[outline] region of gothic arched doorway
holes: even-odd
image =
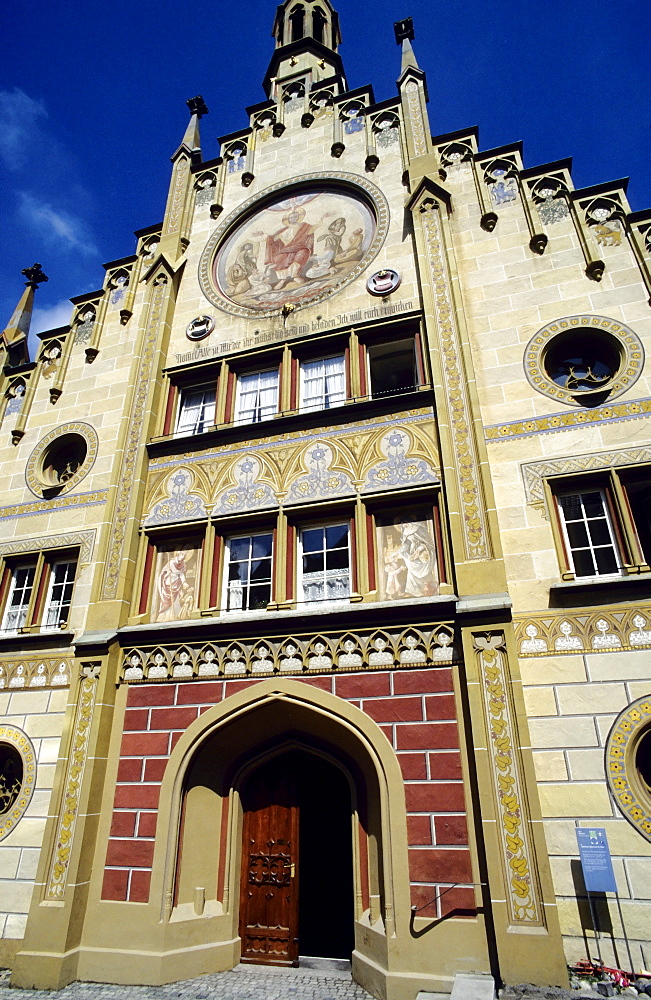
[[[268,759],[247,777],[241,789],[243,813],[243,839],[240,908],[240,934],[242,942],[242,961],[265,964],[298,965],[299,955],[349,959],[354,946],[353,921],[353,880],[351,792],[348,780],[340,769],[322,757],[304,750],[292,749]]]

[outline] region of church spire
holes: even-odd
[[[31,268],[23,269],[22,273],[27,279],[25,289],[15,309],[7,326],[2,333],[1,338],[2,344],[6,350],[9,363],[13,368],[29,361],[29,353],[27,340],[31,322],[35,291],[40,284],[49,280],[43,272],[39,263],[35,263]]]
[[[338,15],[328,0],[285,0],[277,9],[272,31],[277,44],[263,85],[268,95],[278,97],[284,82],[302,77],[309,77],[310,87],[322,80],[339,77],[345,90],[343,65],[337,49],[341,41]]]

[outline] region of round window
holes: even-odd
[[[98,435],[91,425],[81,422],[73,422],[54,428],[36,445],[27,462],[25,476],[28,487],[36,496],[51,498],[71,491],[85,477],[92,467],[98,451]]]
[[[7,743],[0,743],[0,816],[8,813],[19,795],[23,782],[23,764],[21,755],[15,747]]]
[[[539,330],[526,347],[524,362],[526,377],[535,389],[558,402],[594,406],[621,395],[633,385],[641,373],[644,360],[644,351],[640,340],[631,328],[605,317],[591,315],[568,316],[551,323]]]
[[[20,729],[12,725],[0,724],[0,840],[9,835],[23,816],[30,802],[35,784],[36,774],[36,756],[34,748],[28,736]]]
[[[647,728],[642,734],[637,744],[635,751],[635,765],[639,779],[650,795],[651,793],[651,728]]]
[[[591,393],[603,391],[617,374],[622,362],[622,352],[619,342],[609,335],[598,331],[580,330],[562,333],[551,341],[543,357],[543,366],[548,376],[555,384],[572,393]]]
[[[80,434],[66,434],[52,441],[44,453],[42,471],[44,481],[55,488],[69,482],[83,465],[88,451],[87,442]]]
[[[612,796],[621,813],[647,840],[651,842],[651,696],[643,696],[627,706],[615,720],[606,741],[605,756],[606,776]]]

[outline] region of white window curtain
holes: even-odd
[[[43,630],[55,629],[68,620],[76,570],[76,562],[55,562],[51,568],[50,577],[43,624]]]
[[[347,523],[304,529],[301,534],[300,588],[303,602],[346,601],[350,595],[350,566],[349,529]]]
[[[239,376],[237,387],[236,423],[254,423],[272,418],[278,412],[278,370],[273,370]]]
[[[189,390],[182,393],[176,432],[178,436],[201,433],[215,422],[215,390],[214,385],[195,390]]]
[[[344,355],[301,363],[301,409],[307,410],[325,409],[344,404],[345,400],[345,378]]]
[[[17,567],[13,572],[11,585],[2,626],[3,631],[17,631],[25,625],[35,576],[35,565]]]

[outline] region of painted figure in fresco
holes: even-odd
[[[436,593],[436,552],[434,543],[427,530],[426,522],[403,520],[399,518],[395,521],[399,525],[401,536],[400,555],[404,561],[407,572],[404,584],[404,591],[406,596],[415,596],[420,597],[431,596]]]
[[[327,231],[317,238],[317,244],[323,242],[324,246],[324,253],[312,257],[308,268],[304,275],[309,279],[319,278],[336,272],[333,265],[341,248],[341,241],[346,229],[346,222],[343,217],[339,217],[329,224]]]
[[[381,541],[383,580],[383,597],[390,600],[418,597],[434,596],[438,591],[438,581],[436,551],[434,540],[431,533],[431,522],[427,520],[412,520],[409,515],[395,517],[392,524],[379,529]]]
[[[383,553],[384,557],[385,586],[386,596],[390,599],[397,599],[404,595],[401,580],[405,566],[400,554],[400,549],[392,536],[389,536]]]
[[[227,277],[231,290],[231,295],[238,295],[247,292],[251,287],[251,276],[257,272],[258,246],[251,242],[247,242],[241,246],[236,255],[233,264],[227,269]]]
[[[261,209],[228,238],[214,260],[215,278],[223,295],[239,304],[252,309],[275,307],[286,302],[303,303],[327,291],[328,287],[340,282],[364,256],[375,229],[373,214],[360,200],[334,192],[308,192],[275,202]]]
[[[347,249],[339,252],[335,258],[335,264],[339,264],[346,263],[358,260],[363,256],[363,238],[364,236],[362,228],[356,228],[353,232],[352,236],[350,236]]]
[[[189,617],[192,609],[194,595],[193,588],[187,579],[186,552],[182,550],[176,550],[169,554],[168,558],[160,570],[157,581],[157,587],[159,598],[159,606],[157,621],[172,621]]]
[[[283,227],[266,238],[266,247],[265,264],[274,271],[278,280],[273,286],[275,291],[281,290],[291,283],[292,287],[303,284],[305,280],[301,273],[312,256],[314,249],[314,227],[305,221],[305,211],[301,208],[295,208],[283,217]]]

